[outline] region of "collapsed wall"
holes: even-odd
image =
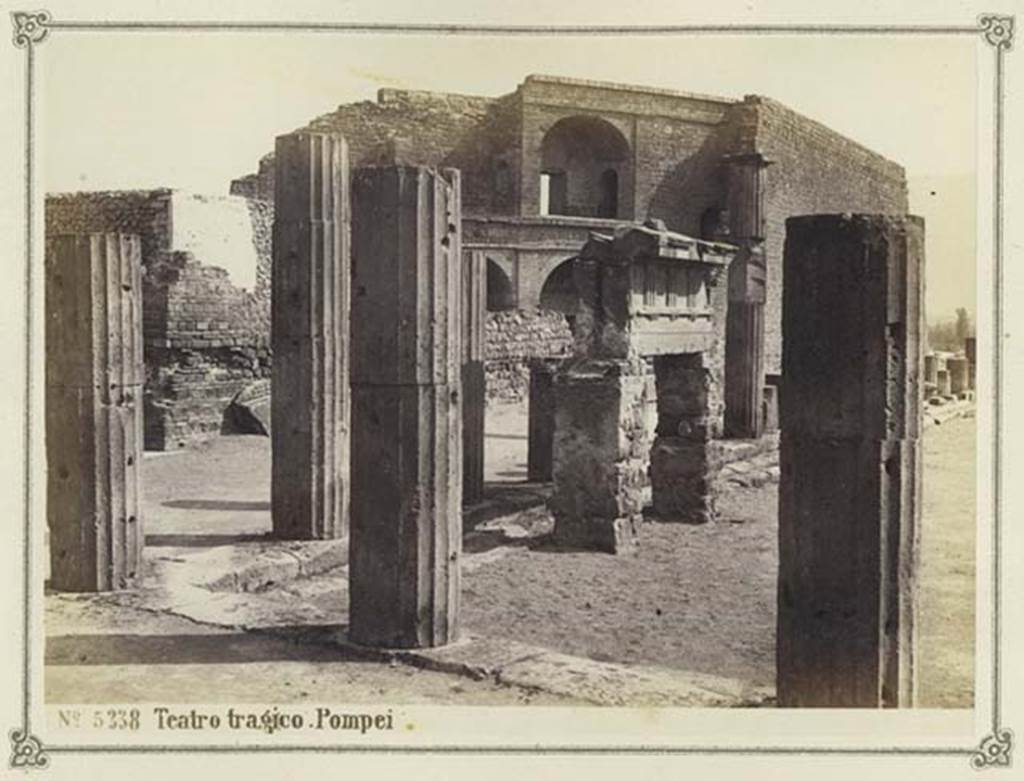
[[[377,101],[364,101],[341,105],[334,111],[316,118],[299,130],[340,133],[346,138],[352,167],[391,164],[412,164],[441,168],[458,168],[462,176],[462,204],[465,213],[512,214],[517,209],[519,148],[518,131],[519,98],[516,93],[498,98],[384,88],[378,91]],[[231,194],[273,202],[274,193],[274,163],[273,152],[260,159],[257,172],[232,180],[230,187]]]
[[[143,269],[143,335],[146,372],[144,395],[144,440],[146,449],[165,450],[190,445],[221,433],[225,426],[224,414],[232,399],[247,386],[269,375],[270,256],[272,205],[238,197],[210,197],[166,189],[155,190],[72,193],[46,197],[46,237],[62,234],[113,231],[140,235]]]

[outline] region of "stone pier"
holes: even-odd
[[[944,368],[937,371],[937,393],[941,396],[949,396],[952,392],[951,378],[949,370]]]
[[[89,592],[130,588],[142,579],[143,526],[139,508],[142,443],[142,394],[144,378],[141,307],[141,258],[139,237],[117,234],[57,235],[47,238],[45,267],[46,325],[46,396],[47,520],[50,532],[51,586],[58,590]]]
[[[692,523],[704,523],[715,519],[716,513],[713,478],[721,464],[721,455],[717,441],[713,441],[716,426],[710,415],[709,396],[715,380],[706,366],[702,352],[654,357],[658,414],[656,436],[651,452],[650,472],[654,513],[659,520]]]
[[[379,647],[429,647],[447,644],[457,638],[463,483],[461,400],[463,266],[459,228],[459,172],[407,166],[356,169],[353,176],[353,265],[352,332],[353,456],[350,555],[350,636],[355,642]]]
[[[634,547],[636,531],[649,491],[648,471],[653,434],[653,421],[648,420],[649,401],[654,389],[654,376],[646,360],[591,360],[565,369],[554,377],[555,409],[553,481],[555,486],[548,504],[555,518],[554,537],[556,543],[567,547],[618,553],[629,551]]]
[[[274,536],[291,539],[328,539],[346,537],[348,525],[349,439],[350,396],[348,387],[349,291],[349,194],[347,146],[340,135],[302,132],[278,137],[275,152],[275,212],[273,232],[272,327],[273,362],[271,403],[272,437],[272,519]]]
[[[976,379],[976,337],[966,337],[964,343],[964,352],[969,364],[969,389],[974,391]]]
[[[528,455],[527,462],[528,480],[532,482],[548,482],[552,480],[552,463],[555,422],[554,385],[554,376],[562,361],[551,359],[534,359],[530,364],[530,376],[528,406]]]
[[[924,383],[933,385],[937,387],[938,381],[939,360],[937,355],[930,353],[924,356]]]
[[[485,333],[486,313],[486,256],[480,251],[464,252],[462,316],[464,325],[462,347],[463,480],[463,502],[468,505],[482,500],[484,487],[486,388],[485,359],[486,339]]]
[[[949,377],[950,391],[953,395],[958,395],[963,392],[970,390],[969,369],[969,361],[965,358],[951,358],[947,358],[947,369]]]
[[[781,412],[777,688],[780,707],[912,707],[915,697],[916,582],[918,567],[920,500],[920,389],[923,330],[924,227],[921,218],[866,215],[820,215],[788,219],[786,226],[783,319],[785,389]]]

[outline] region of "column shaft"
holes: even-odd
[[[459,245],[459,172],[412,167],[359,168],[353,176],[353,272],[352,344],[353,436],[352,519],[350,547],[350,635],[356,642],[384,647],[431,647],[454,641],[458,625],[463,483],[461,399],[462,333],[462,257]]]
[[[781,706],[890,707],[913,705],[915,693],[914,646],[920,503],[920,404],[924,230],[920,218],[852,215],[820,215],[787,220],[783,322],[785,392],[781,396],[782,409],[777,656],[777,693]]]
[[[143,534],[139,505],[142,422],[141,400],[144,378],[141,314],[141,259],[139,237],[116,234],[59,235],[47,239],[46,268],[46,396],[47,514],[50,531],[51,583],[55,589],[74,591],[103,591],[132,587],[141,577]]]
[[[275,213],[273,235],[272,312],[272,511],[274,535],[294,539],[329,539],[347,536],[350,398],[348,384],[349,295],[349,208],[347,147],[342,136],[316,133],[297,133],[277,138],[275,157]]]

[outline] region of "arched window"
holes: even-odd
[[[619,130],[606,120],[591,116],[574,116],[559,120],[544,135],[541,149],[540,214],[619,218],[620,188],[629,171],[631,156],[628,142]]]
[[[614,218],[618,216],[618,173],[613,169],[607,169],[601,173],[599,182],[600,198],[598,206],[598,217]]]

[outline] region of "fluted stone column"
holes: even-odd
[[[951,385],[951,378],[949,370],[945,368],[937,370],[937,384],[938,394],[941,396],[948,396],[952,394]]]
[[[50,533],[51,583],[55,589],[82,592],[115,590],[134,586],[142,576],[143,526],[139,508],[142,443],[142,394],[144,378],[141,314],[141,261],[139,237],[133,235],[99,233],[88,235],[61,235],[46,238],[46,398],[47,516]]]
[[[731,223],[729,241],[742,247],[729,269],[729,301],[726,331],[725,414],[725,435],[736,438],[758,438],[764,433],[763,393],[765,368],[764,340],[767,273],[764,251],[765,229],[764,203],[765,171],[771,163],[758,153],[725,157],[728,211]]]
[[[915,704],[916,589],[920,510],[920,390],[923,330],[924,227],[921,218],[866,215],[818,215],[787,220],[783,322],[785,391],[782,395],[777,654],[777,693],[780,706],[905,707]]]
[[[464,326],[462,347],[463,443],[463,500],[467,505],[480,501],[483,497],[484,481],[486,390],[485,357],[486,341],[486,256],[480,251],[464,252],[462,314]]]
[[[347,145],[341,135],[303,132],[278,137],[275,152],[275,210],[273,236],[272,309],[272,515],[274,536],[293,539],[328,539],[345,537],[348,529],[349,433],[348,346],[349,328],[349,197]]]
[[[352,330],[353,453],[350,555],[350,635],[355,642],[384,647],[433,647],[455,640],[458,624],[463,482],[461,398],[463,263],[460,247],[458,171],[398,166],[358,169],[353,176],[353,285]]]

